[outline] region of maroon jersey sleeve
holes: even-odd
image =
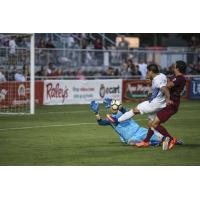
[[[173,78],[172,81],[174,84],[175,85],[171,88],[170,93],[171,99],[174,101],[180,101],[180,97],[183,90],[185,86],[186,81],[184,77],[185,76],[177,76]]]

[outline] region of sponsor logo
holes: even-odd
[[[26,92],[24,84],[20,84],[18,88],[18,95],[21,96],[25,96]]]
[[[194,95],[200,95],[200,83],[198,82],[193,82],[193,86],[192,91]]]
[[[143,98],[147,97],[147,96],[150,92],[151,90],[151,86],[146,82],[141,83],[137,83],[131,82],[133,83],[127,83],[125,84],[126,88],[125,93],[125,97],[131,100],[137,98]]]
[[[132,94],[139,94],[137,93],[142,94],[147,94],[151,89],[152,88],[148,85],[144,86],[146,85],[139,84],[135,86],[133,86],[130,84],[128,84],[127,92],[130,92]]]
[[[52,83],[48,83],[46,86],[47,92],[47,99],[51,99],[50,100],[53,98],[59,99],[61,98],[62,100],[62,104],[68,96],[68,88],[66,86],[63,88],[61,88],[59,83],[56,84],[54,88]]]
[[[23,100],[18,100],[14,99],[12,102],[12,105],[26,105],[30,104],[30,100],[29,99]]]
[[[115,87],[105,87],[105,85],[103,84],[101,84],[99,92],[100,97],[102,98],[106,95],[104,94],[115,94],[120,93],[120,86],[119,85]]]
[[[5,100],[6,94],[7,94],[7,90],[3,89],[0,91],[0,102],[4,100]]]

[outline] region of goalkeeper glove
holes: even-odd
[[[90,104],[90,108],[95,114],[96,116],[99,112],[99,103],[93,100]]]
[[[112,99],[110,98],[105,98],[103,101],[103,102],[105,106],[105,108],[110,108],[111,106]]]

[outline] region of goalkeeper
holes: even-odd
[[[140,126],[132,119],[127,120],[123,122],[116,124],[111,123],[107,118],[103,119],[101,117],[99,113],[99,103],[95,101],[92,101],[90,105],[91,110],[95,113],[96,119],[99,125],[104,126],[110,125],[116,132],[119,136],[122,142],[130,145],[134,145],[139,142],[144,140],[143,139],[147,136],[148,129],[145,128]],[[120,106],[118,111],[112,109],[111,105],[112,99],[108,98],[104,99],[105,108],[109,108],[112,115],[118,118],[122,115],[127,111],[124,107]],[[150,141],[150,145],[160,145],[164,139],[162,135],[156,131],[155,131]],[[177,140],[177,144],[181,144],[182,142]]]

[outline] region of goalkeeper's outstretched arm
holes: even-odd
[[[95,115],[96,117],[97,123],[102,126],[111,125],[110,121],[106,119],[102,119],[99,114]]]

